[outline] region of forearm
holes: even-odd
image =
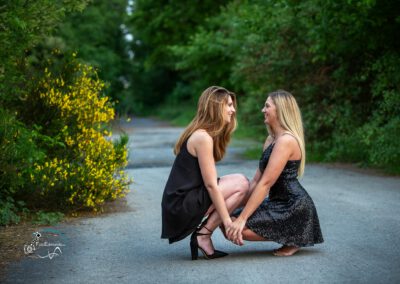
[[[241,219],[247,221],[247,220],[254,212],[260,205],[268,194],[269,192],[269,185],[265,185],[258,183],[255,187],[251,195],[239,217],[239,219]]]
[[[229,239],[238,245],[243,245],[243,237],[242,233],[248,219],[254,212],[262,202],[269,192],[269,187],[259,182],[255,187],[254,190],[246,204],[243,210],[236,220],[227,228],[226,232]]]
[[[253,178],[250,182],[250,186],[249,190],[251,194],[252,193],[257,185],[258,181],[254,179]]]
[[[222,194],[218,188],[208,188],[208,191],[211,199],[221,219],[224,224],[228,221],[231,220],[230,217],[229,213],[226,206],[224,198]]]

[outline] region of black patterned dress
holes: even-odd
[[[285,166],[280,176],[270,190],[269,195],[250,217],[247,221],[246,226],[259,235],[270,241],[273,241],[285,245],[304,247],[323,242],[323,238],[316,209],[314,204],[311,198],[299,182],[297,178],[297,172],[300,165],[300,160],[289,160]],[[266,148],[261,157],[259,164],[259,170],[263,173],[268,163],[274,144],[272,144]],[[241,212],[234,212],[236,216]]]

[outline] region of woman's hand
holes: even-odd
[[[227,227],[226,228],[226,233],[229,240],[230,240],[237,245],[241,245],[240,246],[244,244],[243,239],[242,233],[246,223],[246,220],[245,220],[239,216],[238,218]]]
[[[227,218],[227,219],[223,221],[223,224],[224,228],[229,228],[232,224],[233,223],[231,218]]]

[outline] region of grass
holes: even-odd
[[[188,125],[193,118],[196,111],[196,106],[191,104],[185,104],[177,106],[164,106],[159,108],[155,113],[157,114],[156,116],[160,119],[168,121],[170,123],[175,126],[184,126]]]
[[[243,153],[243,157],[246,159],[252,160],[256,160],[260,158],[261,154],[261,147],[250,147]]]

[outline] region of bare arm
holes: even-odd
[[[267,166],[259,181],[256,185],[245,207],[237,219],[231,225],[227,230],[227,234],[229,239],[234,241],[236,244],[243,245],[242,232],[247,220],[259,206],[268,194],[271,187],[276,181],[280,175],[293,151],[296,141],[291,136],[282,136],[276,143],[272,152]]]
[[[189,139],[192,147],[198,159],[199,164],[204,183],[207,189],[213,203],[224,225],[227,226],[231,224],[231,219],[225,203],[225,201],[217,183],[217,174],[214,157],[213,156],[213,141],[207,132],[203,131],[196,131]]]
[[[254,189],[259,181],[262,175],[260,170],[258,169],[257,169],[255,174],[253,178],[250,182],[250,192],[251,194],[254,190]],[[273,142],[273,138],[270,136],[268,136],[265,141],[263,147],[263,151]]]

